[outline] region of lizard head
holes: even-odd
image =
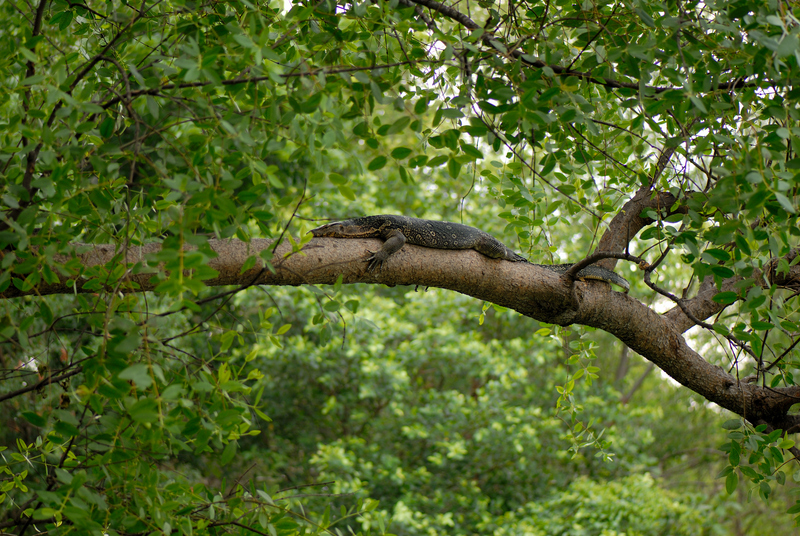
[[[326,224],[316,228],[309,231],[314,237],[334,237],[341,236],[344,232],[345,228],[342,221],[339,221]]]
[[[346,220],[329,223],[309,231],[315,237],[353,238],[378,236],[379,230],[371,227],[357,224],[354,220]]]
[[[385,226],[371,221],[371,217],[365,217],[333,222],[311,230],[310,233],[315,237],[352,238],[365,238],[382,236]]]

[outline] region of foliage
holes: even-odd
[[[574,395],[585,407],[584,419],[602,422],[607,450],[615,455],[609,463],[590,448],[568,453],[567,427],[554,406],[558,395],[553,386],[571,376],[559,339],[547,336],[485,337],[489,334],[507,333],[521,319],[489,310],[483,327],[461,322],[479,309],[466,298],[433,290],[423,293],[391,289],[362,299],[363,316],[348,329],[346,348],[338,336],[322,346],[308,334],[290,333],[284,349],[256,346],[260,357],[254,362],[266,374],[262,410],[273,418],[261,435],[242,445],[244,466],[255,462],[265,478],[301,482],[315,478],[332,482],[331,491],[380,500],[380,506],[355,526],[376,528],[380,519],[395,534],[515,532],[534,518],[518,512],[544,508],[557,496],[572,496],[574,483],[583,481],[613,498],[619,486],[640,492],[648,507],[630,506],[634,524],[703,518],[697,525],[720,534],[733,530],[730,520],[756,527],[767,518],[770,531],[777,530],[774,509],[740,508],[736,502],[717,497],[722,483],[714,478],[726,462],[717,451],[724,434],[709,434],[719,416],[688,400],[685,393],[654,378],[636,396],[636,405],[623,405],[610,379],[613,359],[607,355],[603,373],[592,385],[578,381]],[[312,301],[276,297],[284,316],[315,314]],[[620,531],[619,525],[594,511],[601,509],[587,500],[585,508],[572,508],[572,516],[597,517],[597,526]],[[681,500],[647,478],[634,486],[626,479],[630,475],[660,474]],[[661,517],[644,514],[660,508],[672,512]],[[546,533],[570,517],[566,515],[548,525]],[[775,507],[784,508],[785,497],[779,496]],[[269,456],[265,461],[262,448],[269,447]],[[670,411],[693,406],[695,411]],[[782,528],[792,531],[788,518]]]
[[[656,487],[652,478],[646,474],[627,477],[616,482],[598,483],[584,479],[576,480],[563,492],[548,501],[531,504],[507,515],[503,522],[517,528],[513,531],[497,530],[496,534],[511,534],[519,531],[538,536],[561,534],[614,536],[623,534],[633,536],[653,534],[688,535],[713,534],[719,527],[712,523],[701,509],[696,509],[693,498],[684,498]],[[510,524],[509,518],[516,518]]]
[[[281,307],[251,297],[259,292],[213,294],[202,282],[214,276],[208,239],[283,238],[309,230],[307,219],[380,211],[467,221],[496,233],[531,258],[560,262],[592,252],[604,227],[633,197],[670,193],[675,206],[651,209],[642,216],[653,224],[625,245],[656,267],[650,289],[635,281],[633,294],[676,298],[704,277],[732,284],[713,299],[727,307],[694,340],[706,359],[743,377],[752,372],[764,390],[795,386],[798,362],[796,293],[776,284],[760,284],[771,259],[776,273],[790,273],[797,241],[798,93],[796,89],[800,27],[796,7],[776,0],[543,2],[440,4],[431,0],[350,3],[214,2],[9,2],[0,3],[0,292],[30,293],[66,277],[75,295],[4,300],[0,320],[0,401],[4,423],[0,471],[0,531],[70,533],[317,533],[340,524],[383,533],[390,512],[403,530],[487,530],[491,519],[545,531],[534,518],[543,503],[553,507],[552,528],[571,499],[621,489],[587,445],[641,474],[653,465],[647,431],[607,424],[657,413],[645,396],[639,416],[612,403],[616,391],[597,363],[610,354],[608,339],[509,320],[497,327],[500,338],[473,334],[480,311],[453,326],[447,309],[421,324],[374,315],[340,286],[315,292],[311,306],[283,293],[271,296]],[[765,499],[799,474],[785,463],[794,441],[743,414],[725,444],[730,469],[720,471],[730,493],[746,478]],[[634,477],[625,481],[665,513],[627,524],[612,524],[605,499],[587,508],[587,519],[609,531],[659,530],[659,523],[696,521],[696,503],[659,500],[652,481]],[[261,424],[275,446],[273,469],[295,465],[302,482],[280,482],[277,469],[254,479],[240,460],[256,456]],[[59,255],[89,250],[80,244],[110,244],[119,256],[92,270]],[[360,496],[314,498],[291,489],[331,475],[334,490]],[[162,249],[131,267],[120,261],[131,247],[157,241]],[[137,294],[129,273],[153,273],[155,293]],[[545,353],[555,342],[566,346],[563,365]],[[545,343],[535,351],[526,333],[537,329]],[[448,518],[444,509],[466,506],[474,513]],[[343,328],[340,356],[328,352]],[[557,412],[550,405],[556,384],[562,394]],[[405,304],[404,290],[385,295]],[[326,507],[343,500],[338,516]]]
[[[248,384],[259,377],[258,370],[245,374],[223,362],[216,366],[211,364],[226,348],[226,341],[205,346],[206,360],[182,350],[166,352],[166,342],[148,349],[145,362],[130,362],[131,345],[140,344],[134,319],[141,319],[136,312],[115,319],[107,339],[76,340],[72,355],[62,346],[68,338],[51,340],[36,336],[27,347],[39,364],[38,372],[29,361],[11,369],[26,382],[4,382],[3,398],[15,395],[6,405],[4,414],[13,427],[4,436],[5,443],[16,448],[2,452],[6,514],[18,515],[23,508],[26,514],[9,525],[20,529],[63,526],[68,532],[101,533],[112,528],[120,534],[145,532],[214,533],[219,528],[247,525],[284,534],[296,533],[303,514],[293,511],[294,502],[281,494],[226,475],[222,470],[237,454],[237,443],[242,438],[259,433],[250,427],[260,413],[241,396],[252,391]],[[103,328],[104,314],[93,314],[62,328],[65,333],[87,334]],[[160,328],[157,324],[148,326],[148,334],[164,342],[187,326],[184,318]],[[49,377],[48,367],[62,367],[70,361],[82,380],[74,383]],[[70,319],[63,306],[87,307],[86,298],[80,296],[73,300],[50,300],[50,306],[60,317]],[[29,388],[11,392],[4,386],[47,385],[55,379],[55,388],[47,388],[44,397]],[[319,520],[310,522],[310,526],[319,526]]]

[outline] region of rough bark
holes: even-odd
[[[651,209],[659,213],[664,210],[669,210],[677,201],[676,197],[667,192],[652,192],[643,190],[628,201],[611,221],[608,229],[604,234],[599,243],[596,251],[622,253],[626,251],[630,242],[638,233],[642,229],[648,225],[652,224],[655,220],[643,214],[646,210]],[[611,258],[597,262],[599,266],[613,270],[618,260]],[[668,214],[686,212],[685,207],[678,206]]]

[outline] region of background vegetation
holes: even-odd
[[[785,273],[797,242],[798,63],[800,27],[795,6],[783,2],[563,1],[438,3],[431,0],[376,2],[82,2],[0,2],[0,293],[0,523],[0,531],[16,534],[477,534],[791,534],[797,507],[792,435],[733,414],[677,384],[606,332],[540,323],[508,310],[440,289],[357,285],[207,288],[210,238],[308,240],[307,230],[330,218],[386,213],[459,221],[490,231],[536,263],[578,261],[596,248],[609,223],[634,195],[670,194],[675,204],[643,214],[651,224],[628,247],[659,267],[652,280],[675,295],[690,295],[700,280],[737,283],[716,298],[726,309],[686,336],[708,361],[741,378],[751,373],[765,390],[794,386],[798,360],[796,295],[790,287],[754,283],[771,257]],[[631,295],[660,312],[676,306],[643,282],[642,272],[622,263],[616,269],[632,281]],[[84,251],[82,244],[112,244],[120,257],[92,269],[58,255]],[[144,264],[125,266],[123,252],[155,241],[163,247]],[[135,292],[127,272],[154,271],[155,292]],[[74,293],[46,297],[41,287],[66,280]]]

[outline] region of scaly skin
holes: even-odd
[[[473,249],[490,258],[519,262],[529,262],[494,237],[476,228],[457,223],[427,220],[397,215],[376,215],[330,223],[309,231],[316,237],[351,238],[382,238],[385,242],[381,248],[366,259],[370,272],[381,268],[390,256],[401,249],[405,243],[437,249]],[[630,286],[628,281],[612,271],[595,266],[590,266],[581,270],[576,277],[582,280],[589,279],[602,281],[620,286],[627,292]],[[535,265],[563,275],[572,264],[549,265]]]

